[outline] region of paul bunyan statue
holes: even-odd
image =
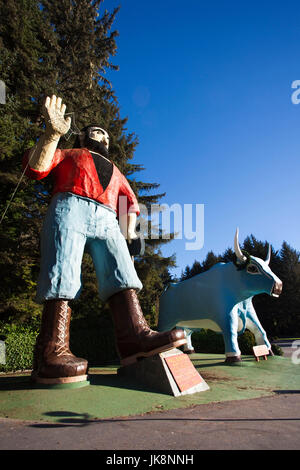
[[[71,315],[69,301],[78,297],[81,286],[81,266],[84,250],[91,254],[97,277],[100,297],[103,302],[108,302],[114,321],[116,345],[122,366],[132,363],[140,357],[149,356],[185,344],[186,340],[183,331],[175,329],[163,333],[151,330],[145,319],[136,294],[143,286],[138,277],[128,248],[138,240],[135,229],[139,206],[134,193],[125,177],[109,158],[109,134],[96,123],[86,126],[78,137],[74,148],[62,150],[57,148],[60,138],[69,131],[71,120],[65,117],[66,106],[58,96],[46,97],[43,109],[46,127],[44,134],[35,146],[24,154],[24,165],[27,177],[39,180],[52,173],[54,180],[53,195],[44,222],[41,235],[41,262],[36,301],[44,304],[40,330],[35,347],[32,377],[34,381],[48,383],[77,382],[86,379],[88,361],[72,354],[69,347],[69,330]],[[126,203],[118,204],[121,197]]]

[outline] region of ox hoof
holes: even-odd
[[[231,357],[226,357],[225,364],[237,364],[242,362],[241,356],[229,356]]]
[[[195,350],[193,349],[186,349],[188,350],[184,350],[182,351],[186,354],[194,354],[195,352]]]

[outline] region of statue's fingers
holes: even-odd
[[[66,123],[70,129],[71,121],[71,117],[67,117],[65,121],[66,121]]]
[[[66,111],[66,106],[67,105],[63,104],[61,106],[60,112],[61,110],[61,112],[64,117],[65,109]]]
[[[56,95],[52,95],[50,101],[50,107],[54,107],[56,104]]]
[[[59,111],[61,108],[62,100],[59,96],[56,101],[56,107]]]
[[[44,106],[47,108],[50,104],[50,98],[48,95],[45,100]]]

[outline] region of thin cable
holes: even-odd
[[[35,152],[36,148],[35,147],[30,158],[27,163],[15,188],[13,193],[1,218],[0,223],[1,224],[9,208],[16,193],[23,178],[31,160]]]
[[[6,208],[3,213],[0,222],[0,226],[9,208],[18,189],[25,174],[31,160],[35,153],[36,149],[36,147],[34,147],[33,151],[21,175],[18,182],[8,203]],[[73,112],[69,112],[71,113],[66,113],[65,116],[70,115],[71,115],[73,119],[73,123],[71,119],[71,123],[70,128],[66,134],[62,136],[65,140],[69,140],[72,135],[80,135],[81,133],[75,122],[75,113]]]

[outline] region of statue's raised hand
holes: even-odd
[[[66,109],[66,105],[62,103],[62,99],[54,95],[53,94],[51,98],[47,96],[43,108],[43,113],[45,120],[46,126],[46,130],[51,134],[59,135],[60,136],[66,134],[70,128],[71,122],[71,118],[69,117],[65,119],[64,115]]]

